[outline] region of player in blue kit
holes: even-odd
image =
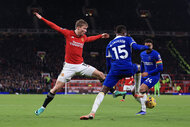
[[[140,89],[138,88],[135,89],[139,89],[139,93],[143,94],[145,95],[141,98],[136,98],[135,95],[135,90],[132,90],[132,92],[137,101],[141,104],[141,111],[135,114],[138,115],[145,115],[146,113],[146,107],[145,103],[147,98],[146,92],[151,88],[159,81],[160,77],[160,72],[163,71],[163,67],[162,60],[160,55],[157,51],[153,49],[153,41],[151,39],[147,39],[146,41],[145,39],[145,45],[150,47],[150,49],[145,51],[141,52],[140,56],[141,58],[141,74],[142,72],[141,86],[136,85],[135,87],[140,87]]]
[[[137,78],[135,79],[137,84],[138,82],[140,86],[140,81],[137,80],[141,77],[140,73],[136,74],[134,73],[140,72],[140,66],[136,66],[138,65],[132,63],[131,57],[132,47],[133,49],[142,50],[146,50],[150,48],[147,46],[135,44],[137,43],[130,37],[126,36],[127,34],[126,26],[120,25],[116,27],[116,37],[107,45],[106,52],[106,58],[107,70],[108,74],[104,82],[101,90],[98,94],[95,100],[91,111],[90,114],[83,116],[80,117],[81,120],[84,120],[93,119],[97,110],[104,98],[104,97],[109,90],[115,86],[117,82],[121,79],[125,77],[130,77],[135,74]]]

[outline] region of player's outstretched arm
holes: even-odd
[[[133,42],[132,47],[133,49],[138,50],[149,50],[150,48],[150,47],[143,45],[141,45],[134,43]]]
[[[41,15],[36,12],[34,12],[34,14],[38,19],[42,20],[49,26],[53,29],[59,32],[63,32],[62,31],[61,27],[60,27],[52,22],[47,20],[48,19],[43,18]]]
[[[105,33],[102,34],[94,36],[91,36],[87,37],[86,42],[91,42],[101,38],[109,38],[109,34]]]

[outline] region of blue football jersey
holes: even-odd
[[[132,48],[140,50],[150,49],[149,48],[148,46],[140,45],[136,44],[132,37],[124,36],[118,36],[112,40],[107,46],[106,51],[106,58],[110,58],[111,59],[110,63],[111,69],[118,69],[122,70],[123,69],[132,68],[133,65],[132,64],[131,53],[132,55]],[[109,66],[108,64],[107,66]]]
[[[155,50],[153,50],[149,53],[148,53],[145,51],[141,52],[140,56],[141,58],[141,72],[148,72],[149,75],[158,75],[158,76],[160,75],[160,71],[164,70],[163,69],[163,66],[161,57],[159,53]]]
[[[104,85],[111,88],[121,79],[124,77],[130,77],[135,74],[138,70],[138,68],[136,64],[133,64],[131,60],[132,48],[134,49],[143,50],[149,49],[149,47],[147,46],[135,44],[137,43],[130,37],[122,36],[118,36],[110,42],[107,46],[106,51],[106,58],[107,70],[108,74],[103,84]]]

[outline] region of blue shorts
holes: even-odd
[[[110,88],[112,88],[116,85],[119,80],[125,77],[130,77],[135,74],[138,70],[138,68],[136,64],[133,64],[132,68],[129,68],[125,70],[114,69],[116,68],[110,70],[107,76],[106,77],[106,78],[103,84],[104,85]]]
[[[143,84],[147,85],[149,89],[151,88],[159,81],[160,77],[160,76],[155,75],[157,76],[153,76],[143,77],[141,79],[141,84]]]

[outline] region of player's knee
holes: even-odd
[[[98,79],[103,80],[105,79],[105,77],[103,73],[97,70],[95,70],[92,75],[93,77],[97,77]]]
[[[147,92],[148,88],[147,86],[141,86],[140,89],[140,93],[144,94],[145,93]]]
[[[104,80],[105,80],[105,76],[101,71],[100,73],[101,79]]]
[[[98,76],[100,80],[105,80],[105,76],[102,72],[98,71],[97,77]]]

